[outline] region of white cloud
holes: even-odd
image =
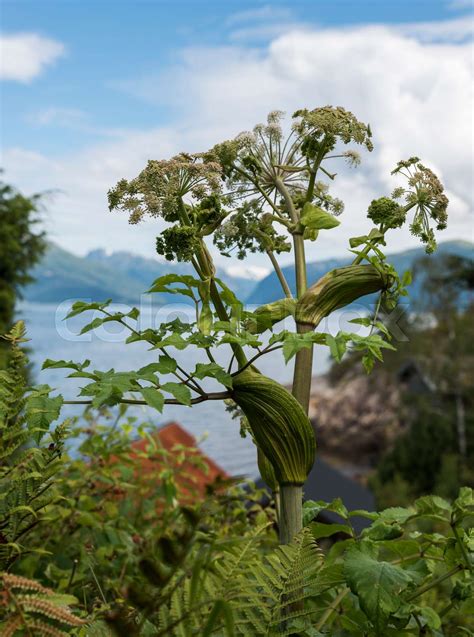
[[[39,126],[48,126],[52,125],[65,127],[82,128],[87,120],[87,114],[79,109],[58,107],[49,107],[28,116],[28,121]]]
[[[242,278],[256,281],[261,279],[268,275],[270,271],[270,268],[261,266],[253,265],[248,264],[244,262],[237,262],[232,265],[225,268],[226,271],[229,276]]]
[[[416,37],[420,42],[438,42],[459,43],[471,39],[474,34],[474,23],[471,16],[468,16],[440,22],[414,23],[398,26],[399,32],[407,35]]]
[[[472,238],[472,67],[470,46],[455,35],[454,43],[438,37],[440,32],[449,33],[452,28],[425,26],[425,36],[412,26],[404,28],[375,25],[341,29],[294,29],[274,38],[264,50],[237,46],[192,49],[183,52],[180,65],[164,74],[127,85],[127,89],[155,104],[164,102],[176,112],[175,124],[151,130],[114,132],[115,138],[77,153],[53,159],[33,154],[26,149],[9,149],[4,162],[8,177],[30,191],[54,186],[63,191],[51,206],[50,231],[65,247],[81,253],[100,244],[109,249],[124,249],[151,254],[160,223],[151,221],[130,229],[123,215],[106,213],[106,191],[122,176],[133,177],[149,158],[165,157],[180,150],[202,150],[224,138],[228,138],[262,120],[270,109],[280,108],[290,113],[301,106],[342,105],[373,126],[375,151],[364,155],[362,168],[355,170],[338,167],[339,176],[331,187],[347,203],[340,231],[323,233],[317,243],[309,246],[309,258],[321,258],[347,252],[348,237],[361,234],[369,226],[364,213],[372,198],[390,193],[396,182],[389,172],[398,160],[415,154],[442,176],[451,200],[449,228],[439,238]],[[417,244],[406,229],[392,233],[389,249],[394,250]],[[250,258],[251,266],[267,267],[263,255]],[[427,34],[437,30],[436,40]]]
[[[34,33],[18,33],[16,34],[0,36],[0,79],[5,80],[10,80],[27,83],[41,74],[47,66],[52,64],[66,52],[63,44],[52,39],[44,37]]]
[[[241,11],[234,13],[226,20],[226,24],[230,26],[260,22],[272,22],[292,19],[292,14],[291,10],[285,7],[276,7],[268,4],[258,8]]]
[[[450,2],[448,2],[448,8],[455,10],[474,9],[474,4],[473,0],[450,0]]]
[[[290,9],[283,7],[277,7],[270,5],[265,5],[258,8],[239,12],[231,15],[226,22],[227,26],[232,27],[229,35],[229,39],[234,42],[244,42],[268,40],[284,33],[291,28],[296,28],[298,25]]]

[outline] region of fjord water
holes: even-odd
[[[68,370],[60,369],[41,370],[42,363],[47,358],[55,360],[91,361],[90,369],[125,371],[135,370],[158,359],[159,352],[149,349],[149,345],[139,342],[126,345],[124,341],[130,333],[118,324],[110,323],[80,336],[80,329],[98,315],[91,312],[64,321],[71,304],[66,302],[61,304],[24,303],[19,306],[17,318],[25,321],[30,342],[30,357],[33,367],[34,383],[47,384],[62,394],[67,399],[76,399],[81,387],[88,383],[87,379],[67,379]],[[161,415],[147,406],[132,407],[128,412],[142,422],[151,422],[158,426],[170,421],[177,421],[197,438],[203,450],[230,474],[256,477],[257,471],[255,447],[249,438],[240,438],[238,421],[232,419],[221,401],[207,401],[192,407],[167,405]],[[155,326],[178,317],[185,322],[193,315],[188,305],[174,304],[154,309],[146,305],[141,308],[141,328]],[[292,361],[285,365],[281,351],[276,351],[260,358],[257,364],[261,372],[282,383],[291,383],[293,365]],[[190,347],[182,351],[168,350],[186,370],[192,371],[198,362],[209,362],[203,351]],[[335,333],[340,329],[349,329],[348,321],[361,314],[353,309],[348,312],[334,314],[328,325],[321,325],[321,330]],[[313,372],[320,374],[326,371],[329,365],[327,349],[319,346],[316,350]],[[80,416],[84,406],[64,406],[63,416]],[[225,366],[229,363],[227,347],[221,347],[216,360]],[[207,389],[219,390],[218,386],[212,380],[201,383]],[[116,305],[114,311],[128,311],[124,306]],[[282,325],[278,329],[293,329],[291,323]],[[352,332],[359,326],[349,325]]]

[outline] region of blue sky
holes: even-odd
[[[473,133],[467,112],[472,105],[465,78],[472,79],[470,3],[463,0],[295,0],[291,2],[226,1],[36,0],[2,0],[3,57],[1,90],[3,163],[6,178],[28,191],[53,189],[60,193],[51,199],[46,224],[56,242],[80,254],[98,245],[152,254],[151,227],[132,233],[125,220],[111,219],[105,207],[105,192],[120,176],[132,176],[149,157],[165,156],[183,147],[198,150],[194,145],[210,144],[251,127],[270,109],[342,103],[380,121],[380,156],[351,182],[348,176],[340,188],[354,195],[356,208],[386,183],[381,175],[397,152],[412,150],[397,137],[413,135],[433,165],[449,178],[458,214],[450,238],[472,232],[468,177],[471,165],[466,151],[448,161],[445,156],[452,152],[446,112],[458,122],[460,140]],[[342,243],[323,247],[323,255],[344,250]],[[409,236],[403,236],[395,247],[410,245]],[[390,90],[400,102],[396,110],[389,98]],[[380,84],[387,82],[387,105]],[[256,257],[255,264],[263,268],[263,261]],[[445,153],[438,146],[446,139]],[[435,131],[442,129],[436,145]],[[406,124],[392,122],[399,117]]]
[[[60,60],[33,82],[25,84],[11,82],[2,88],[3,140],[4,145],[27,144],[45,152],[55,152],[93,141],[99,129],[143,127],[173,120],[173,109],[164,104],[150,104],[122,90],[122,86],[138,77],[163,70],[177,61],[183,48],[196,45],[219,46],[233,42],[239,30],[247,29],[257,19],[260,27],[276,25],[280,28],[280,21],[313,24],[324,27],[338,25],[376,23],[395,23],[450,19],[463,12],[444,0],[312,0],[288,2],[266,2],[234,0],[142,1],[120,0],[60,0],[52,1],[4,0],[2,21],[4,33],[34,32],[64,43],[65,51]],[[53,103],[54,108],[68,110],[73,121],[75,111],[80,111],[75,119],[82,119],[83,127],[80,133],[62,126],[61,135],[36,121],[34,116],[51,108]],[[267,37],[258,34],[250,40],[253,46],[265,45]]]

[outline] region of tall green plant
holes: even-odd
[[[169,160],[151,160],[135,180],[122,180],[109,193],[110,208],[126,211],[133,225],[148,216],[167,223],[156,242],[157,252],[170,260],[187,261],[194,266],[196,277],[169,274],[155,281],[150,292],[184,294],[196,308],[196,320],[190,324],[176,320],[153,329],[139,330],[135,323],[139,313],[136,308],[126,314],[112,311],[107,303],[75,303],[70,316],[94,309],[99,315],[82,330],[87,331],[109,321],[118,321],[130,329],[129,341],[146,341],[158,352],[158,361],[131,373],[88,371],[88,362],[81,364],[47,361],[45,366],[70,367],[73,375],[91,380],[80,392],[89,399],[79,401],[96,407],[121,403],[150,405],[160,411],[166,403],[190,405],[207,400],[232,399],[244,413],[261,456],[269,461],[280,488],[280,539],[285,544],[301,530],[302,487],[313,463],[316,446],[313,429],[307,417],[314,343],[325,344],[339,361],[348,347],[364,351],[363,364],[369,372],[384,348],[392,348],[386,328],[378,320],[358,319],[372,328],[368,337],[342,331],[335,337],[316,330],[324,317],[368,293],[379,292],[385,305],[393,305],[409,279],[400,280],[382,252],[387,232],[404,224],[411,214],[411,232],[421,238],[430,252],[436,246],[431,221],[440,229],[445,228],[447,200],[438,178],[415,157],[399,163],[393,172],[408,178],[407,188],[397,187],[392,196],[373,200],[367,214],[375,226],[365,235],[350,239],[353,265],[329,272],[318,283],[307,282],[305,245],[337,227],[344,204],[330,194],[326,181],[336,178],[330,167],[338,157],[358,165],[360,158],[350,144],[372,150],[371,129],[340,106],[296,111],[289,134],[283,132],[281,112],[270,113],[267,124],[217,145],[207,152],[192,154],[183,153]],[[284,298],[250,313],[218,277],[208,244],[210,238],[224,256],[235,252],[240,259],[255,251],[266,253],[280,281]],[[295,356],[292,396],[284,387],[258,372],[258,358],[273,350],[281,350],[286,363]],[[168,349],[200,348],[208,361],[188,370],[178,365]],[[296,282],[287,282],[279,262],[280,255],[293,249]],[[274,327],[283,317],[295,318],[295,329],[276,332]],[[228,366],[216,363],[215,347],[229,348]],[[213,378],[221,387],[215,391],[205,391],[199,382],[205,377]],[[173,380],[162,379],[169,373]]]

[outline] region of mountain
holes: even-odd
[[[189,264],[164,262],[151,258],[146,258],[123,251],[110,254],[101,249],[94,250],[84,257],[78,257],[50,242],[46,255],[33,271],[35,282],[25,288],[24,296],[27,301],[58,303],[68,299],[85,298],[97,301],[111,298],[117,302],[136,304],[155,279],[167,273],[193,274],[194,272]],[[217,273],[230,288],[242,299],[246,299],[249,304],[264,304],[281,298],[282,294],[278,279],[274,273],[257,282],[253,279],[232,276],[223,270]],[[426,253],[421,247],[389,255],[388,259],[400,274],[408,269],[412,269],[414,262]],[[440,244],[438,250],[431,258],[435,259],[444,254],[450,253],[473,259],[473,244],[466,241],[449,241]],[[319,261],[308,264],[308,280],[313,283],[329,270],[350,263],[350,258]],[[290,285],[294,287],[294,266],[285,266],[283,271]],[[410,288],[410,296],[415,299],[419,294],[422,281],[417,280]],[[177,296],[162,293],[159,298],[162,303],[177,302]],[[373,297],[365,297],[370,302]]]
[[[155,279],[170,272],[182,274],[193,274],[194,272],[189,264],[161,262],[156,259],[146,258],[126,252],[116,252],[109,255],[102,249],[94,250],[84,257],[78,257],[51,242],[43,259],[34,269],[32,273],[35,281],[23,289],[23,296],[28,301],[48,303],[55,303],[70,299],[84,298],[99,301],[111,298],[116,302],[131,304],[136,304]],[[242,298],[246,298],[251,292],[255,284],[254,280],[230,276],[225,272],[218,272],[219,276]],[[162,294],[159,300],[163,303],[177,301],[176,295]]]
[[[248,304],[262,305],[282,298],[283,294],[276,274],[273,272],[258,283],[247,299]],[[420,247],[388,255],[387,259],[395,268],[400,275],[407,270],[412,270],[415,262],[426,254],[424,248]],[[430,257],[435,260],[446,254],[451,254],[470,259],[474,259],[474,244],[467,241],[448,241],[439,243],[438,250]],[[315,282],[329,270],[347,265],[353,260],[349,258],[331,259],[309,263],[307,267],[308,280],[311,284]],[[295,280],[294,265],[281,268],[293,292],[295,292]],[[409,289],[410,293],[410,298],[415,299],[419,296],[423,281],[419,279],[413,282]],[[369,303],[374,299],[372,295],[364,298]]]
[[[176,262],[165,262],[150,258],[146,258],[123,251],[115,252],[109,255],[103,249],[98,249],[91,252],[85,257],[88,261],[113,270],[133,279],[140,283],[142,292],[150,287],[152,282],[157,278],[171,272],[178,274],[188,274],[196,276],[194,269],[189,264]],[[233,276],[229,275],[225,270],[219,270],[218,275],[234,292],[239,298],[246,299],[255,287],[255,280]],[[176,295],[163,294],[161,299],[171,302],[176,302]]]

